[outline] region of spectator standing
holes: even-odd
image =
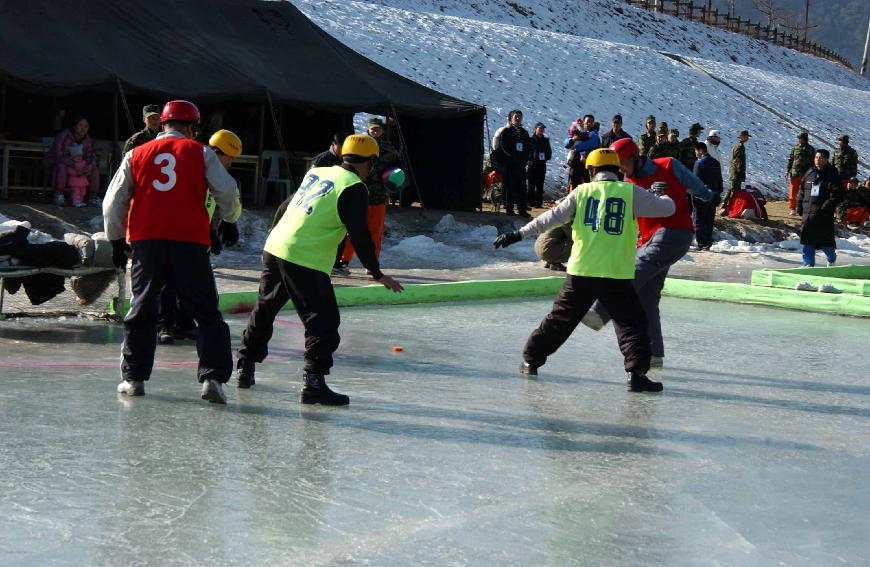
[[[573,128],[573,133],[565,142],[564,146],[568,150],[567,163],[570,187],[572,188],[590,180],[585,165],[585,159],[587,154],[600,146],[599,132],[595,127],[595,120],[593,115],[587,113],[583,118],[581,129]]]
[[[132,251],[131,285],[132,297],[130,309],[125,318],[121,366],[122,381],[116,391],[131,396],[144,396],[144,384],[151,376],[157,339],[156,322],[160,292],[167,281],[173,287],[197,323],[198,380],[202,385],[202,398],[210,402],[226,404],[226,396],[222,388],[232,374],[232,357],[229,330],[218,309],[218,297],[208,253],[211,240],[206,194],[210,191],[221,211],[221,219],[232,224],[242,214],[237,184],[220,162],[215,152],[194,140],[194,129],[201,119],[197,106],[187,101],[175,100],[165,104],[161,115],[162,133],[153,141],[133,149],[126,155],[110,183],[103,209],[105,232],[112,243],[114,264],[121,269],[126,265],[128,254]]]
[[[667,141],[664,145],[664,155],[661,157],[668,157],[679,160],[680,154],[680,148],[679,133],[678,129],[674,128],[669,131]]]
[[[707,151],[708,155],[716,160],[720,165],[723,163],[720,145],[721,141],[719,130],[714,129],[709,131],[705,142],[707,146]]]
[[[73,122],[71,127],[63,130],[57,134],[50,150],[49,160],[55,166],[54,203],[62,207],[65,203],[64,193],[68,188],[70,177],[81,178],[87,181],[86,191],[87,197],[87,204],[94,206],[100,206],[102,201],[99,196],[99,173],[92,139],[88,136],[89,122],[85,117],[80,117]],[[73,205],[79,207],[85,205],[85,201],[74,198]]]
[[[838,148],[833,155],[832,162],[844,184],[849,180],[856,177],[858,165],[858,156],[856,151],[849,144],[849,135],[843,134],[837,138]]]
[[[677,208],[672,216],[661,218],[638,218],[638,230],[640,237],[637,244],[633,285],[639,296],[648,320],[653,366],[662,366],[664,356],[664,347],[659,306],[662,290],[670,267],[687,253],[694,237],[694,227],[689,209],[689,195],[707,201],[713,199],[713,193],[690,171],[685,168],[680,161],[674,158],[651,159],[639,155],[639,150],[633,140],[620,140],[611,147],[620,157],[620,167],[626,181],[670,197]],[[610,319],[606,306],[597,301],[582,320],[585,325],[595,330],[601,329]]]
[[[700,141],[696,147],[696,159],[693,171],[694,175],[708,188],[713,192],[713,200],[707,201],[692,197],[692,216],[698,250],[710,250],[712,243],[712,234],[714,226],[715,209],[720,204],[723,187],[721,168],[719,162],[708,153],[707,145]]]
[[[526,175],[525,170],[531,151],[531,141],[528,132],[522,127],[523,113],[519,110],[512,110],[509,114],[509,126],[502,131],[497,141],[499,145],[495,149],[504,165],[503,181],[505,208],[507,216],[515,216],[514,207],[516,205],[519,216],[528,218],[526,198]]]
[[[530,207],[543,207],[543,189],[546,172],[546,162],[552,158],[552,151],[549,138],[544,135],[545,127],[544,123],[538,122],[535,126],[534,132],[530,139],[531,151],[528,167],[528,190],[527,201]]]
[[[801,181],[803,177],[812,166],[814,161],[815,149],[808,142],[808,131],[802,130],[798,136],[798,143],[790,150],[787,166],[786,178],[789,182],[789,190],[788,203],[790,216],[794,216],[798,214],[797,210],[798,196],[801,186]]]
[[[328,149],[312,158],[311,167],[330,167],[334,165],[339,165],[342,163],[340,153],[340,149],[347,134],[342,132],[338,132],[333,135],[332,140]]]
[[[669,157],[666,152],[666,147],[668,134],[667,130],[662,131],[660,128],[656,135],[656,142],[647,155],[647,157],[653,158]]]
[[[797,202],[797,211],[802,220],[800,235],[804,265],[808,267],[814,267],[816,250],[821,249],[825,255],[830,266],[837,262],[834,219],[836,210],[843,197],[842,183],[836,170],[829,162],[829,152],[823,148],[815,151],[813,165],[803,178],[800,187]]]
[[[309,169],[281,218],[268,236],[262,256],[263,267],[257,301],[242,335],[237,364],[237,378],[239,388],[249,388],[255,384],[255,364],[263,361],[268,355],[268,343],[272,336],[275,317],[288,301],[292,301],[305,329],[303,384],[300,399],[302,404],[347,405],[350,397],[330,390],[325,380],[333,364],[333,355],[339,345],[340,314],[330,278],[334,250],[347,232],[359,253],[360,259],[374,280],[395,292],[402,292],[402,285],[381,272],[367,225],[367,190],[363,182],[378,155],[379,147],[373,138],[363,133],[346,136],[341,150],[343,165]]]
[[[123,147],[122,153],[125,155],[134,148],[139,146],[156,138],[159,132],[160,126],[160,106],[151,104],[143,107],[142,114],[145,127],[128,138]]]
[[[551,311],[529,337],[524,348],[520,372],[526,375],[537,375],[538,369],[570,336],[593,301],[599,301],[612,310],[618,344],[623,355],[629,390],[636,392],[657,392],[662,390],[662,383],[650,381],[646,375],[650,367],[650,344],[644,310],[633,285],[635,240],[640,216],[656,217],[671,215],[675,209],[671,198],[654,195],[640,187],[618,180],[619,157],[613,150],[602,148],[590,153],[586,161],[594,180],[578,187],[556,207],[516,231],[499,235],[494,244],[496,248],[506,246],[556,226],[571,224],[574,243],[567,268],[568,274]],[[595,206],[605,202],[608,206]]]
[[[657,142],[656,127],[656,119],[654,115],[649,115],[646,120],[645,126],[646,128],[646,132],[638,137],[638,146],[642,155],[648,155]]]
[[[733,191],[740,189],[743,183],[746,179],[746,163],[745,144],[751,136],[747,130],[739,132],[738,140],[732,148],[731,155],[729,162],[729,184],[728,189],[722,202],[723,207],[722,216],[725,216],[727,208],[729,202]]]
[[[375,255],[379,257],[384,230],[388,192],[382,179],[383,172],[390,167],[401,163],[401,154],[389,141],[383,138],[384,130],[384,122],[379,118],[374,118],[368,121],[368,135],[376,141],[380,152],[373,164],[365,182],[369,196],[367,214],[369,231],[375,247]],[[345,245],[342,255],[342,264],[346,267],[354,256],[354,246],[349,238],[345,240]]]
[[[701,124],[696,122],[689,127],[689,136],[682,140],[680,147],[680,155],[679,159],[688,170],[692,171],[696,158],[696,154],[695,150],[698,142],[699,142],[698,138],[703,130],[704,128]]]
[[[601,136],[601,147],[608,147],[617,140],[625,138],[629,138],[633,137],[622,129],[623,120],[621,114],[616,114],[612,120],[612,128],[603,134]]]

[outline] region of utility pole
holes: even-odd
[[[867,66],[868,54],[868,45],[870,45],[870,20],[868,20],[868,29],[867,36],[865,42],[864,54],[863,55],[860,72],[861,75],[865,75],[866,70]]]
[[[807,41],[808,37],[808,24],[809,10],[810,0],[806,0],[805,8],[805,12],[804,35],[804,41]]]

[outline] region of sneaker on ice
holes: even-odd
[[[809,282],[804,281],[796,284],[795,289],[799,291],[810,291],[814,292],[818,290],[816,286]]]
[[[124,380],[117,387],[117,392],[121,394],[125,394],[129,396],[145,396],[144,381],[128,381]]]
[[[163,345],[170,345],[175,343],[175,338],[171,329],[164,328],[159,331],[158,336],[158,344]]]
[[[843,291],[830,284],[823,284],[818,287],[818,292],[825,293],[839,294]]]
[[[595,331],[599,331],[604,327],[605,323],[598,313],[591,309],[584,315],[580,322],[587,327]]]
[[[202,383],[202,391],[201,395],[202,399],[209,401],[210,403],[225,404],[227,403],[227,398],[222,386],[222,384],[213,379],[209,379]]]
[[[332,275],[337,276],[350,276],[351,274],[350,270],[345,266],[337,266],[333,267],[332,271]]]

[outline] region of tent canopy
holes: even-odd
[[[397,117],[404,130],[408,154],[422,200],[428,206],[469,209],[479,204],[479,174],[482,155],[483,107],[448,96],[409,80],[356,53],[319,28],[290,3],[256,0],[150,0],[146,2],[127,0],[0,0],[0,77],[15,88],[58,97],[85,92],[117,92],[120,84],[126,94],[188,99],[198,102],[241,101],[263,103],[269,94],[274,103],[302,111],[348,115],[361,111]],[[427,149],[432,147],[451,148],[449,163],[444,163]],[[457,136],[471,138],[462,144],[465,154],[456,157]]]

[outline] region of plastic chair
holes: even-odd
[[[278,185],[279,189],[278,198],[277,202],[281,204],[293,190],[292,182],[289,178],[289,165],[286,155],[279,151],[267,150],[263,152],[263,171],[265,174],[261,179],[261,188],[258,206],[264,206],[268,196],[268,188],[270,184]],[[282,161],[284,164],[283,172],[287,175],[282,177]]]

